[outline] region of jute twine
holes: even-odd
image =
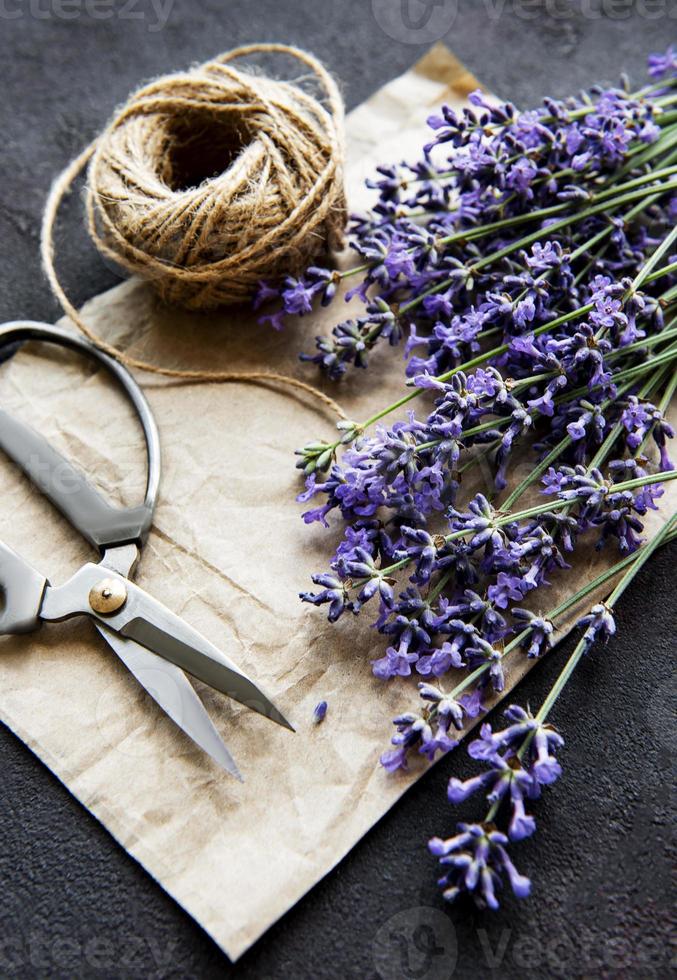
[[[190,71],[160,78],[134,93],[104,131],[56,178],[48,198],[42,223],[41,258],[50,286],[68,316],[92,342],[130,368],[192,382],[280,383],[308,393],[341,418],[347,417],[336,401],[305,381],[274,372],[211,372],[165,367],[130,356],[98,337],[66,295],[55,269],[54,229],[61,204],[89,163],[86,209],[89,234],[102,255],[124,269],[150,281],[165,302],[199,311],[249,300],[260,279],[301,272],[319,252],[340,246],[347,216],[343,177],[343,106],[336,84],[321,63],[307,52],[281,44],[257,44],[235,49]],[[289,54],[310,70],[323,88],[328,108],[296,84],[236,70],[230,64],[234,59],[265,53]]]

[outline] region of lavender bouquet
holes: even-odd
[[[507,845],[535,833],[531,803],[560,776],[562,737],[549,721],[557,698],[592,645],[614,633],[614,606],[641,566],[662,543],[677,534],[675,514],[649,544],[642,544],[643,515],[658,508],[664,483],[676,476],[666,448],[673,432],[666,416],[677,382],[677,49],[649,58],[650,83],[640,90],[601,88],[527,112],[472,94],[472,107],[457,115],[447,107],[429,120],[431,138],[417,163],[380,167],[373,211],[352,221],[350,243],[359,260],[347,270],[311,267],[301,279],[262,285],[257,302],[276,300],[279,307],[264,317],[279,328],[286,314],[302,315],[333,301],[343,280],[350,281],[364,311],[318,339],[316,353],[301,356],[337,379],[355,367],[365,369],[378,346],[404,347],[406,382],[402,397],[361,423],[343,419],[335,442],[311,442],[298,452],[306,479],[304,520],[326,524],[336,511],[345,535],[305,602],[327,607],[330,621],[371,608],[385,648],[372,670],[383,681],[418,676],[419,705],[394,720],[396,732],[380,761],[390,771],[405,767],[413,752],[431,760],[457,746],[459,733],[504,688],[504,668],[510,657],[541,658],[553,646],[558,619],[580,609],[581,640],[536,714],[511,704],[502,730],[485,723],[467,750],[482,772],[464,783],[452,777],[447,794],[453,804],[475,795],[486,798],[484,818],[428,845],[442,866],[445,899],[469,892],[481,906],[498,907],[496,890],[506,878],[518,897],[529,894],[531,882],[514,868]],[[614,565],[553,609],[537,597],[553,573],[566,574],[572,556],[589,542],[621,552]],[[464,500],[462,474],[479,466],[491,475],[487,491]],[[518,445],[533,458],[526,476],[509,489],[511,460]],[[590,605],[590,596],[608,583],[615,586],[605,602]]]

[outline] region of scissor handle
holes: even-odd
[[[0,325],[0,352],[9,345],[30,340],[55,344],[78,352],[97,362],[119,382],[136,412],[145,435],[148,470],[145,501],[136,508],[119,508],[108,503],[77,469],[48,443],[46,439],[29,426],[0,410],[0,447],[20,468],[34,484],[90,543],[101,550],[133,543],[141,547],[147,538],[154,515],[160,483],[161,465],[159,433],[150,407],[141,390],[124,366],[84,339],[52,325],[27,321],[19,321]]]
[[[40,624],[39,615],[46,586],[48,581],[28,563],[10,548],[0,541],[0,636],[30,633],[37,629]]]

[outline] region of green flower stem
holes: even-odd
[[[667,95],[654,100],[654,105],[660,108],[667,105],[672,105],[676,100],[676,96],[672,94],[671,95]]]
[[[508,524],[528,519],[546,513],[560,510],[567,507],[571,507],[575,501],[564,500],[560,498],[511,514],[502,514],[491,524],[495,528],[499,528]],[[640,488],[649,484],[669,482],[677,478],[677,471],[670,471],[636,478],[614,484],[608,484],[610,490],[616,493]],[[379,571],[380,577],[388,577],[412,563],[413,559],[407,557]],[[445,545],[477,533],[474,528],[460,530],[443,536]],[[357,589],[362,587],[368,579],[361,579],[352,584],[352,588]]]
[[[366,263],[353,267],[347,270],[344,270],[339,273],[341,279],[345,279],[355,275],[359,273],[369,271],[370,267],[370,263]]]
[[[435,380],[445,382],[459,372],[467,372],[506,352],[510,348],[506,343],[480,354],[459,366],[437,376]],[[590,303],[562,315],[534,329],[533,334],[537,336],[550,331],[556,327],[584,315],[594,309],[594,304]],[[359,430],[363,431],[420,395],[422,389],[415,389],[369,418],[359,426]],[[340,439],[335,445],[337,448],[340,444]],[[633,345],[629,345],[624,351],[628,350]],[[631,293],[629,289],[625,299]]]
[[[510,510],[532,484],[547,470],[550,465],[558,459],[574,440],[567,434],[551,451],[521,482],[512,492],[501,505],[501,507]]]
[[[588,217],[596,215],[603,211],[615,210],[618,206],[647,196],[646,188],[641,188],[598,203],[550,224],[546,229],[539,229],[480,260],[471,267],[471,274],[475,273],[508,255],[535,242],[547,232],[548,236]],[[653,193],[659,192],[663,194],[677,187],[677,181],[672,179],[657,187],[652,188]]]
[[[640,199],[648,199],[647,188],[640,188],[603,201],[592,206],[572,213],[561,219],[550,224],[546,229],[540,228],[533,232],[486,256],[473,264],[468,270],[469,277],[497,261],[553,233],[601,212],[612,212],[623,204]],[[417,307],[427,296],[440,292],[452,283],[453,279],[445,279],[400,307],[400,313],[406,313]],[[677,187],[677,180],[673,179],[652,188],[651,193],[661,195]],[[440,239],[442,244],[447,239]]]
[[[623,387],[623,392],[629,390],[638,378],[657,367],[661,367],[677,358],[677,346],[672,345],[667,350],[649,361],[636,365],[617,373],[615,381],[629,380],[631,382]],[[636,342],[619,351],[612,352],[614,356],[625,353],[635,348],[641,348],[670,339],[677,336],[677,327],[671,330],[666,330],[646,340]],[[465,437],[477,435],[495,428],[500,428],[512,421],[509,416],[487,421],[471,428],[464,432]],[[584,386],[559,396],[554,400],[556,405],[597,389],[600,385],[595,385],[591,390],[588,386]],[[417,446],[418,451],[433,447],[443,440],[435,440]],[[554,374],[537,377],[555,377]],[[474,461],[470,461],[468,465],[472,465]],[[341,443],[335,443],[336,448]],[[537,417],[542,413],[535,413]],[[528,381],[533,383],[533,378]],[[610,399],[606,404],[611,404]]]
[[[677,514],[673,514],[656,536],[636,554],[632,556],[634,560],[630,567],[605,603],[608,608],[612,609],[620,597],[650,557],[664,542],[671,534],[677,523]],[[575,649],[536,716],[536,720],[541,723],[545,721],[557,699],[568,682],[586,649],[586,642],[582,639],[577,645]]]
[[[660,410],[664,414],[669,406],[676,389],[677,389],[677,371],[672,373],[672,375],[668,385],[659,405]]]
[[[631,171],[646,164],[660,156],[664,151],[672,149],[677,143],[677,126],[667,124],[662,130],[661,135],[656,141],[648,146],[636,145],[629,152],[629,158],[621,168],[613,174],[615,178],[622,177]],[[662,121],[667,122],[664,116]]]
[[[587,596],[618,575],[629,566],[637,562],[649,545],[643,545],[641,549],[627,556],[610,568],[601,573],[571,596],[545,614],[541,617],[553,622],[581,603]],[[478,666],[474,671],[449,693],[445,693],[443,697],[455,700],[489,669],[490,663]],[[521,646],[531,633],[531,628],[527,627],[506,645],[501,655],[501,660],[505,659],[508,655]],[[677,527],[673,526],[664,539],[663,543],[677,539]]]
[[[614,226],[610,223],[607,227],[603,229],[591,240],[589,244],[594,247],[603,241],[603,247],[599,249],[595,253],[577,275],[574,280],[576,287],[588,273],[596,261],[600,259],[608,248],[609,242],[605,241],[612,233]],[[581,247],[570,254],[573,261],[582,255]]]
[[[677,81],[674,79],[667,78],[669,79],[660,79],[649,84],[636,92],[631,94],[628,98],[637,99],[644,99],[648,95],[666,88],[672,88],[677,86]]]
[[[636,292],[643,285],[647,278],[653,271],[660,260],[671,248],[673,244],[677,239],[677,226],[675,226],[644,264],[632,283],[629,292]],[[660,275],[664,274],[665,270],[659,270],[660,274],[655,278],[660,278]]]
[[[437,283],[421,293],[414,299],[400,306],[399,310],[400,314],[404,314],[417,307],[427,297],[438,293],[442,291],[452,284],[453,279],[447,278]]]
[[[437,599],[449,581],[450,581],[454,574],[454,570],[452,569],[443,574],[435,586],[429,593],[427,597],[427,601],[430,605]]]
[[[647,147],[644,143],[638,142],[628,153],[629,159],[623,167],[612,175],[607,184],[655,158],[665,150],[669,150],[677,144],[677,126],[666,128],[659,139]],[[441,241],[466,240],[482,237],[489,225],[478,228],[471,228],[447,237]],[[370,269],[369,262],[338,273],[341,279],[345,279]],[[521,221],[528,220],[535,215],[550,209],[541,209],[541,211],[519,216],[517,220]],[[664,170],[668,169],[676,156],[671,153],[664,161]],[[643,182],[653,178],[662,170],[637,178]],[[503,222],[494,223],[493,228],[506,227],[505,222],[515,221],[516,219],[503,219]],[[437,176],[437,180],[452,176],[457,172],[452,170]],[[409,178],[406,184],[417,183],[419,178]],[[564,202],[558,206],[564,209],[568,206],[568,202]],[[568,171],[560,171],[559,176],[565,176]],[[608,234],[613,229],[611,225]],[[431,178],[420,178],[422,180]]]
[[[526,212],[520,215],[503,219],[473,228],[459,231],[439,239],[439,244],[444,245],[458,242],[473,241],[503,229],[551,217],[565,212],[571,208],[571,201],[565,201],[559,204]],[[677,172],[677,167],[670,166],[638,176],[627,182],[590,195],[589,202],[601,202],[617,194],[672,175]]]
[[[645,285],[651,282],[677,271],[677,260],[663,267],[645,278],[644,283]]]
[[[640,376],[647,371],[662,364],[674,360],[676,352],[671,346],[669,349],[656,355],[650,362],[633,366],[625,369],[617,373],[614,377],[614,381],[624,380],[627,378]],[[589,389],[585,388],[571,393],[571,397],[575,397],[580,394]]]
[[[574,441],[568,434],[553,449],[524,479],[513,491],[503,503],[502,508],[510,510],[527,489],[533,484],[564,451]],[[605,441],[595,457],[589,464],[588,469],[599,467],[610,451],[620,432],[621,426],[617,424]],[[638,393],[638,397],[646,397],[667,369],[668,365],[663,365]],[[618,388],[615,399],[607,399],[600,408],[605,409],[634,386],[634,380]]]
[[[592,238],[582,244],[571,253],[571,260],[575,261],[579,258],[590,248],[595,246],[610,236],[616,227],[613,223],[609,222],[608,226],[602,229]],[[657,194],[643,200],[637,205],[629,210],[623,217],[623,222],[627,223],[636,215],[642,212],[649,204],[658,199],[661,195]]]
[[[663,298],[664,302],[670,303],[674,302],[677,298],[677,284],[672,287],[663,294]]]
[[[502,802],[502,798],[498,798],[500,799],[495,800],[488,811],[483,821],[485,825],[491,825],[494,820]],[[519,759],[519,753],[518,756]]]
[[[480,459],[488,455],[500,445],[501,440],[500,438],[485,446],[458,469],[458,474],[461,475],[478,463]]]
[[[567,435],[522,481],[502,504],[502,508],[508,510],[512,509],[517,501],[524,493],[568,447],[573,440]],[[621,435],[622,426],[619,421],[613,428],[594,457],[588,465],[588,471],[601,465],[609,455],[617,439]],[[658,386],[670,368],[670,364],[665,364],[660,367],[637,393],[639,398],[646,398],[654,388]],[[614,399],[608,399],[600,406],[605,409],[631,389],[635,382],[631,381],[618,388]],[[672,346],[677,354],[677,345]],[[677,384],[677,373],[674,379]]]
[[[662,80],[647,87],[639,92],[628,95],[629,99],[644,99],[652,93],[671,86],[671,80]],[[424,177],[409,177],[402,183],[404,187],[427,180],[448,178],[454,176],[457,172],[456,168],[448,171]],[[589,113],[595,107],[591,105],[576,111],[575,116],[570,114],[569,121],[573,121],[577,118],[581,118]],[[630,148],[629,153],[636,152],[646,147],[645,143],[639,141]],[[505,161],[506,165],[516,161],[521,156],[517,154]],[[666,103],[661,99],[657,99],[654,104],[660,109]],[[545,121],[557,121],[552,117],[546,117]],[[658,119],[664,118],[664,114],[659,114]],[[526,150],[526,156],[530,155],[529,149]]]
[[[472,687],[476,681],[480,679],[485,672],[489,669],[489,663],[479,666],[460,683],[449,693],[444,696],[450,699],[455,700],[470,687]],[[505,656],[506,651],[504,651],[501,657]]]

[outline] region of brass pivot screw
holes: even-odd
[[[127,590],[125,585],[120,579],[109,578],[103,580],[92,588],[89,594],[89,603],[94,612],[101,615],[110,615],[115,613],[123,607],[127,600]]]

